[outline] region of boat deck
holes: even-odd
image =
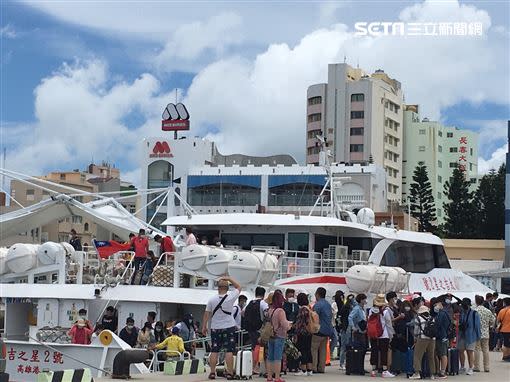
[[[510,381],[510,362],[505,362],[501,361],[502,352],[490,352],[491,364],[491,369],[490,373],[480,372],[471,376],[465,375],[451,376],[446,380],[478,382],[484,382],[489,380],[496,381]],[[191,375],[169,376],[158,373],[147,375],[132,375],[131,381],[139,381],[166,382],[170,381],[189,382],[203,382],[208,381],[207,374]],[[346,376],[344,371],[338,371],[338,362],[333,362],[332,366],[326,368],[326,374],[317,374],[312,377],[314,381],[329,382],[336,382],[340,380],[345,382],[354,381],[360,381],[364,379],[370,380],[369,374],[364,377],[358,376]],[[310,377],[296,377],[291,373],[282,377],[287,381],[294,381],[298,382],[310,381]],[[108,378],[95,378],[95,382],[102,381],[119,381]],[[399,375],[393,380],[409,380],[403,375]],[[265,379],[256,377],[252,381],[265,381]],[[366,369],[369,370],[368,355],[366,358]],[[227,379],[217,377],[216,381],[224,381]]]

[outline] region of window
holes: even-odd
[[[442,178],[439,174],[438,176],[438,182],[441,183],[442,183]]]
[[[387,117],[385,120],[385,126],[388,126],[389,124],[389,120]]]
[[[60,180],[65,180],[66,179],[66,175],[63,173],[61,173],[60,176]]]
[[[473,163],[469,163],[469,170],[472,171],[473,169]]]
[[[307,149],[307,155],[312,155],[319,154],[320,150],[320,148],[318,147],[311,147]]]
[[[470,183],[475,184],[476,184],[477,180],[476,178],[470,178]]]
[[[386,100],[384,104],[386,109],[388,108],[389,104],[388,100],[387,102]]]
[[[309,251],[309,234],[307,233],[288,233],[288,250],[292,250],[296,251],[307,252]],[[299,253],[298,256],[299,258]]]
[[[35,197],[35,190],[33,189],[27,189],[26,192],[26,200],[29,201],[34,201]]]
[[[89,231],[89,223],[85,223],[84,226],[84,231],[87,232]]]
[[[456,168],[457,166],[457,162],[450,162],[449,165],[450,168]]]
[[[438,130],[438,136],[441,137],[442,137],[442,131]]]
[[[443,246],[419,243],[395,241],[390,246],[384,254],[380,264],[384,266],[399,267],[403,268],[405,271],[413,273],[427,273],[435,268],[451,268]]]
[[[350,147],[350,152],[363,152],[363,145],[361,144],[351,144]]]
[[[470,154],[472,157],[473,153],[473,148],[470,148]]]
[[[363,119],[364,117],[364,111],[351,111],[351,119]]]
[[[398,162],[399,158],[399,155],[398,154],[394,154],[393,157],[394,162]]]
[[[419,150],[420,152],[424,152],[425,150],[425,146],[419,146]]]
[[[82,222],[82,217],[80,216],[73,215],[72,218],[72,223],[79,224],[83,223]]]
[[[312,139],[316,138],[317,135],[322,135],[322,131],[320,130],[312,130],[307,132],[307,137],[308,139]]]
[[[271,206],[312,206],[316,201],[326,181],[326,177],[319,175],[270,175],[268,178],[268,204]]]
[[[438,167],[441,168],[442,168],[442,163],[439,159],[438,163]]]
[[[319,104],[323,103],[322,102],[322,97],[320,96],[316,96],[308,99],[308,104],[309,106]]]
[[[438,152],[442,152],[442,147],[440,144],[438,147]]]
[[[419,135],[425,135],[426,134],[426,130],[424,129],[420,129],[419,131]]]
[[[398,131],[400,124],[395,122],[394,121],[394,126],[393,126],[395,131]]]
[[[276,247],[282,249],[284,248],[284,234],[248,234],[226,233],[222,233],[221,238],[222,244],[226,246],[238,246],[242,249],[246,250],[250,250],[254,246],[269,246]]]
[[[394,109],[394,104],[390,102],[389,107],[389,108],[392,112]]]
[[[447,132],[447,138],[453,138],[453,132]]]
[[[321,113],[316,113],[308,115],[308,123],[321,121],[322,116]]]
[[[454,153],[458,152],[458,148],[456,147],[450,147],[449,150],[450,153]]]
[[[438,208],[437,211],[437,215],[436,213],[437,217],[441,217],[442,214],[442,210]]]
[[[360,136],[364,134],[364,128],[360,127],[362,128],[350,128],[350,135],[353,136]]]
[[[388,141],[392,146],[393,144],[393,140],[394,140],[393,136],[388,136]]]
[[[351,102],[360,102],[364,101],[364,94],[360,93],[361,94],[352,94],[351,97]]]
[[[438,200],[442,199],[442,193],[440,192],[437,193],[437,198]]]

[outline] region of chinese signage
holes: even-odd
[[[446,276],[437,276],[439,277],[432,276],[422,277],[423,288],[427,291],[442,291],[446,292],[453,291],[458,291],[459,287],[456,281],[452,277]]]
[[[15,373],[19,376],[13,380],[25,380],[21,375],[32,374],[38,374],[44,370],[42,369],[54,369],[56,365],[61,365],[64,363],[63,354],[57,351],[33,349],[29,351],[25,350],[17,350],[12,347],[8,348],[6,355],[7,362],[14,363],[14,367]]]
[[[466,172],[467,158],[467,146],[468,142],[467,137],[464,136],[459,138],[459,150],[458,148],[459,155],[459,168],[462,172]]]

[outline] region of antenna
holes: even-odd
[[[6,147],[4,147],[3,150],[3,155],[2,168],[6,169]],[[5,174],[2,173],[2,189],[5,190]]]
[[[346,62],[346,55],[344,55],[344,65]]]
[[[175,88],[175,102],[177,105],[178,101],[178,90],[179,89]]]

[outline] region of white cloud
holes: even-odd
[[[0,28],[0,38],[4,38],[13,39],[17,37],[17,33],[13,26],[10,24],[6,24],[6,25]]]
[[[112,85],[106,64],[98,60],[70,65],[65,64],[56,72],[41,81],[34,92],[36,122],[31,125],[4,125],[3,134],[11,145],[8,155],[7,166],[12,169],[32,174],[39,174],[47,170],[73,168],[78,165],[83,166],[93,157],[107,159],[111,162],[123,162],[128,168],[137,167],[139,158],[137,146],[143,136],[153,134],[157,129],[161,105],[169,98],[171,94],[161,94],[159,82],[150,74],[143,74],[132,82],[117,82]],[[147,120],[145,124],[130,129],[122,122],[124,117],[135,109]]]
[[[466,22],[483,22],[484,37],[402,37],[392,36],[372,38],[354,37],[352,32],[343,24],[317,30],[307,35],[293,47],[283,44],[272,44],[253,61],[237,57],[220,60],[208,66],[197,75],[189,89],[186,101],[193,116],[193,124],[200,129],[212,123],[219,127],[220,132],[211,136],[223,143],[219,147],[227,152],[239,151],[254,154],[268,154],[278,152],[290,152],[300,159],[304,159],[306,89],[310,84],[327,81],[327,63],[343,62],[343,57],[347,52],[348,62],[359,57],[360,67],[370,71],[381,67],[391,76],[402,82],[407,103],[420,103],[423,116],[439,119],[441,109],[463,101],[477,103],[482,101],[509,104],[508,38],[490,31],[491,20],[487,12],[454,2],[442,3],[429,1],[406,8],[401,13],[401,20],[423,22],[428,20]]]
[[[506,143],[505,145],[499,148],[493,152],[489,159],[485,160],[481,156],[478,161],[478,173],[481,175],[486,174],[492,169],[498,169],[506,160],[506,154],[508,151],[508,147]]]
[[[486,156],[492,153],[495,149],[500,147],[503,141],[506,141],[507,135],[507,120],[469,120],[464,123],[475,130],[479,132],[479,155]]]
[[[239,44],[242,40],[242,32],[241,30],[242,18],[237,14],[229,12],[216,15],[205,22],[197,21],[179,26],[166,43],[163,49],[154,57],[149,59],[158,70],[169,71],[178,69],[182,70],[191,71],[198,68],[197,64],[199,59],[206,55],[209,57],[220,57],[228,47],[235,44]]]

